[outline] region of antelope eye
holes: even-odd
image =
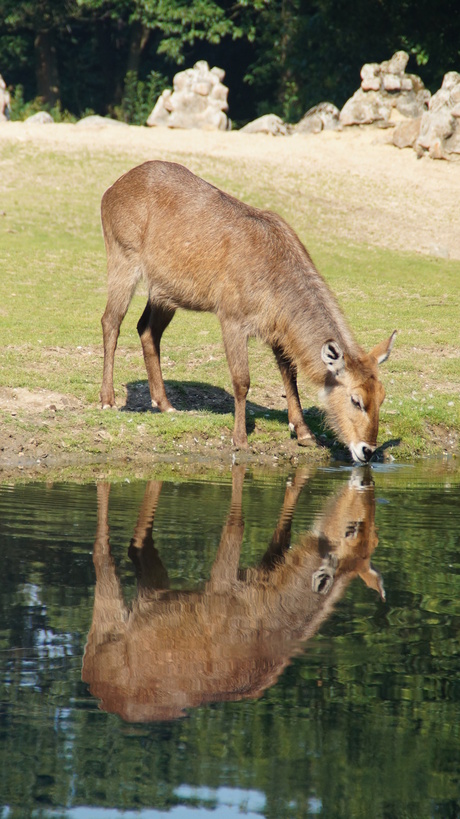
[[[351,395],[350,398],[351,402],[356,408],[362,410],[360,411],[364,411],[364,405],[362,397],[357,395]]]

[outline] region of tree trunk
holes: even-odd
[[[117,66],[115,57],[116,49],[112,40],[112,21],[105,16],[102,20],[98,21],[97,30],[97,37],[99,54],[104,82],[105,111],[110,112],[115,104],[119,104],[122,96],[122,84],[120,80],[120,71]]]
[[[54,40],[54,35],[52,31],[41,31],[37,33],[34,42],[34,46],[36,66],[36,73],[37,95],[42,98],[44,103],[53,106],[60,100],[59,76],[56,51]]]
[[[138,21],[134,21],[131,26],[131,32],[127,65],[127,69],[126,73],[132,72],[138,75],[142,53],[147,44],[150,34],[150,29],[143,25]]]

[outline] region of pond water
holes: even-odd
[[[235,466],[231,471],[189,478],[170,471],[151,480],[79,485],[52,483],[0,484],[0,818],[159,819],[334,817],[341,818],[460,817],[460,472],[453,464],[435,463],[414,466],[338,467],[268,471]]]

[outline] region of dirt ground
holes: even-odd
[[[327,201],[327,214],[334,222],[334,229],[339,236],[383,247],[416,252],[460,260],[460,209],[458,205],[460,186],[460,160],[433,160],[425,156],[419,160],[413,149],[398,149],[391,144],[392,130],[368,126],[347,128],[340,132],[327,131],[320,134],[276,137],[260,134],[244,134],[237,131],[221,132],[185,131],[114,124],[98,128],[72,124],[38,125],[10,122],[0,125],[0,142],[13,140],[45,144],[63,150],[119,149],[133,154],[133,164],[166,153],[235,159],[270,168],[272,178],[283,180],[286,171],[296,174],[301,188],[302,180],[308,180],[308,198],[318,199],[318,208]],[[298,208],[302,207],[301,190]]]
[[[390,249],[411,251],[443,258],[460,259],[460,161],[438,161],[425,157],[418,159],[413,149],[399,150],[391,144],[391,130],[367,126],[320,134],[284,137],[224,132],[181,131],[158,128],[133,127],[114,124],[91,128],[72,124],[38,125],[12,122],[0,124],[0,150],[3,143],[13,141],[44,145],[62,151],[119,150],[133,155],[133,165],[146,159],[167,155],[186,161],[187,156],[225,158],[253,164],[261,173],[280,180],[280,191],[284,180],[297,178],[299,190],[299,208],[302,208],[303,188],[308,187],[308,198],[317,201],[319,211],[324,213],[322,229],[327,230],[330,223],[338,237]],[[52,413],[68,405],[69,397],[42,391],[0,389],[0,408],[14,414],[20,408],[29,413]],[[20,449],[23,455],[38,459],[33,445],[21,444],[11,433],[0,454],[0,466]],[[459,443],[446,433],[446,441],[439,440],[448,452]]]

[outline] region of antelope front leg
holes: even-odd
[[[248,338],[236,323],[221,321],[223,338],[226,355],[232,379],[235,404],[235,417],[233,437],[233,445],[240,449],[246,449],[248,446],[246,426],[246,399],[250,384],[248,353]]]
[[[309,479],[310,474],[308,468],[299,468],[296,472],[293,480],[287,482],[283,503],[276,528],[274,532],[268,548],[261,561],[261,566],[270,569],[280,561],[290,545],[291,539],[291,535],[292,521],[301,491]]]
[[[277,347],[273,347],[273,351],[277,361],[282,377],[286,395],[288,411],[289,428],[296,433],[298,444],[302,446],[310,446],[315,444],[315,439],[306,423],[305,423],[297,387],[297,373],[295,365],[285,356],[281,348]]]

